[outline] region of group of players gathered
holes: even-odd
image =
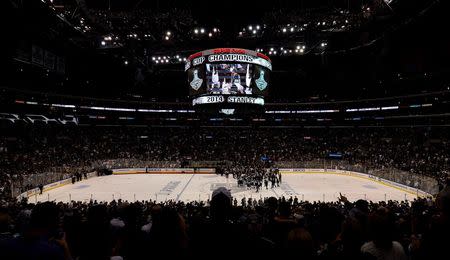
[[[237,165],[228,166],[217,168],[217,173],[223,175],[227,177],[232,173],[232,177],[236,179],[238,187],[243,187],[247,189],[251,189],[255,188],[257,193],[263,188],[267,189],[281,186],[280,185],[282,180],[281,174],[278,168],[270,167],[266,167],[262,164],[254,164],[250,166],[237,164]]]

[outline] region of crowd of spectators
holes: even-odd
[[[285,161],[308,161],[328,158],[330,153],[342,153],[342,160],[375,168],[391,167],[446,180],[449,168],[449,132],[438,128],[365,128],[323,129],[177,128],[89,127],[23,127],[6,128],[0,140],[0,173],[2,193],[0,204],[0,259],[148,259],[160,253],[191,255],[208,250],[225,255],[245,252],[255,256],[275,252],[279,254],[295,253],[304,259],[441,259],[446,253],[449,230],[450,191],[445,187],[435,200],[421,199],[411,202],[388,201],[376,203],[360,200],[352,203],[342,196],[335,202],[305,202],[297,198],[233,199],[229,191],[220,187],[212,193],[211,200],[185,203],[180,201],[157,202],[152,200],[131,202],[119,200],[110,202],[30,203],[5,196],[13,178],[26,178],[54,167],[62,167],[77,180],[83,177],[80,172],[70,172],[70,168],[93,167],[92,162],[100,160],[118,160],[124,163],[142,160],[174,163],[180,166],[186,161],[227,161],[218,168],[218,173],[234,176],[243,187],[262,189],[280,185],[281,177],[274,164]]]
[[[449,232],[450,194],[449,186],[439,193],[435,202],[428,199],[419,199],[413,202],[390,201],[377,203],[361,200],[351,203],[342,194],[337,202],[306,202],[291,198],[272,198],[243,201],[240,206],[232,197],[229,191],[222,187],[213,192],[210,201],[185,203],[178,201],[155,202],[151,200],[130,202],[119,200],[108,203],[95,201],[62,203],[47,202],[35,204],[9,199],[0,208],[0,259],[148,259],[163,255],[173,257],[206,255],[210,257],[218,254],[222,257],[240,257],[245,256],[260,257],[274,255],[281,257],[290,255],[302,259],[446,259]]]
[[[94,161],[104,160],[145,161],[170,162],[171,167],[181,167],[183,162],[200,161],[224,161],[229,162],[224,170],[227,174],[231,174],[247,183],[257,179],[264,180],[260,175],[264,175],[267,161],[274,165],[285,161],[306,162],[319,159],[327,159],[330,153],[340,153],[345,162],[352,165],[361,165],[374,169],[393,168],[413,173],[425,175],[441,180],[447,177],[450,167],[449,133],[446,129],[408,128],[294,129],[285,129],[213,128],[153,128],[113,127],[14,127],[5,130],[0,140],[0,177],[2,191],[9,190],[12,179],[25,178],[36,173],[49,172],[56,167],[69,176],[79,173],[80,169],[92,170]]]

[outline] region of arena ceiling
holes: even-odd
[[[408,1],[404,0],[383,1],[379,0],[350,1],[346,0],[327,0],[275,1],[270,6],[260,1],[238,1],[232,0],[220,5],[206,1],[84,0],[56,0],[30,1],[9,0],[10,5],[13,9],[11,26],[5,29],[5,34],[11,35],[6,53],[13,66],[3,81],[7,85],[17,84],[16,72],[27,71],[45,83],[39,85],[21,81],[22,86],[36,90],[48,90],[73,94],[96,95],[131,95],[156,98],[185,98],[187,93],[183,68],[183,58],[200,50],[218,47],[238,47],[257,50],[266,54],[273,60],[273,86],[271,96],[275,99],[312,99],[357,98],[392,95],[399,93],[415,93],[423,90],[423,82],[437,81],[439,86],[448,68],[447,61],[450,56],[448,48],[449,38],[443,33],[448,23],[443,1],[433,0]],[[63,75],[21,63],[17,53],[31,49],[31,45],[37,45],[65,58],[65,71]],[[155,63],[156,57],[170,57],[166,63]],[[434,83],[428,87],[434,89]]]

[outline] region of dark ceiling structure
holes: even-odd
[[[450,37],[444,33],[449,22],[445,1],[433,0],[408,1],[404,0],[364,0],[360,1],[338,0],[321,0],[275,1],[269,5],[260,1],[228,1],[220,5],[212,5],[210,1],[80,0],[52,0],[32,1],[8,0],[6,4],[8,25],[4,29],[4,34],[9,35],[3,61],[8,68],[1,82],[3,86],[76,95],[169,100],[182,100],[187,98],[186,80],[183,68],[183,59],[196,51],[218,47],[236,47],[257,50],[269,56],[273,62],[272,85],[270,99],[277,101],[333,100],[337,99],[378,97],[443,89],[447,81]]]

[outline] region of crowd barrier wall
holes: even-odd
[[[302,168],[280,168],[279,171],[283,174],[332,174],[343,175],[365,179],[379,183],[383,185],[398,189],[405,192],[415,195],[419,197],[429,197],[433,195],[419,189],[415,188],[399,183],[395,182],[372,175],[358,172],[343,170],[332,169]]]
[[[61,187],[65,185],[73,183],[71,178],[67,178],[67,179],[62,180],[51,183],[43,186],[43,192],[44,192],[57,188]],[[22,193],[17,196],[17,199],[28,198],[39,194],[40,192],[39,188],[34,188],[32,189]],[[97,176],[97,172],[91,172],[86,175],[88,179]]]
[[[432,196],[428,193],[419,189],[411,187],[372,175],[353,171],[333,169],[309,168],[280,168],[280,173],[285,174],[334,174],[365,179],[409,193],[419,197],[429,197]],[[195,174],[215,174],[215,168],[123,168],[121,169],[113,169],[113,175],[132,174]],[[72,183],[71,177],[66,179],[51,183],[44,186],[43,191],[44,192]],[[18,199],[27,198],[38,195],[40,191],[37,187],[22,193],[17,197]],[[91,172],[87,174],[88,179],[97,176],[97,172]]]
[[[212,168],[127,168],[123,169],[113,169],[113,175],[128,174],[195,174],[214,174],[216,169]]]

